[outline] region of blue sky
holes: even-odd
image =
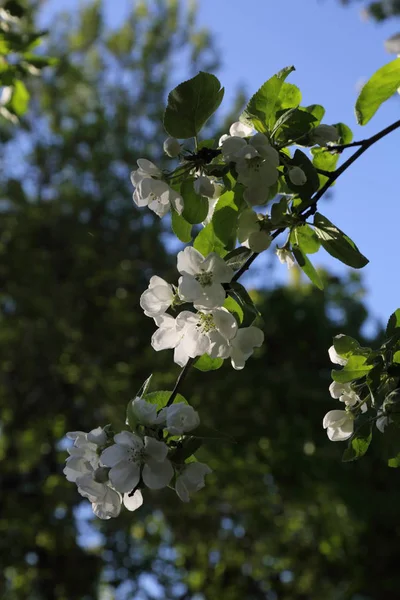
[[[227,109],[239,84],[243,84],[250,95],[268,78],[285,66],[295,64],[296,70],[289,79],[302,89],[304,104],[319,103],[326,108],[325,123],[343,121],[353,129],[356,141],[367,137],[400,118],[400,97],[387,102],[366,127],[357,126],[354,114],[354,106],[359,87],[374,71],[394,57],[384,51],[384,40],[397,31],[397,24],[393,19],[382,25],[361,19],[362,1],[344,9],[336,0],[199,0],[199,24],[207,28],[214,34],[222,63],[222,67],[218,75],[226,89],[224,104]],[[362,271],[367,294],[365,299],[373,315],[383,321],[400,305],[400,280],[397,270],[397,243],[400,218],[400,197],[398,180],[400,129],[372,148],[343,175],[335,187],[333,200],[319,208],[325,215],[348,234],[371,261]],[[121,20],[131,4],[132,0],[105,0],[105,10],[110,26]],[[343,273],[343,267],[321,250],[313,259],[315,264],[327,267],[335,273]],[[82,4],[75,0],[59,0],[52,6],[70,8]],[[287,278],[286,268],[278,265],[273,275],[274,280],[281,281]]]

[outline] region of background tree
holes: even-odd
[[[193,371],[184,388],[205,424],[217,430],[216,437],[202,448],[200,455],[215,470],[206,487],[188,506],[176,503],[172,490],[148,495],[141,511],[108,522],[90,521],[88,505],[62,475],[65,432],[111,421],[122,428],[124,407],[152,370],[157,373],[156,385],[170,390],[176,377],[168,353],[155,354],[148,344],[154,325],[138,311],[139,297],[154,271],[168,278],[174,264],[168,253],[169,244],[159,220],[133,208],[129,175],[137,157],[148,156],[160,164],[163,135],[160,119],[177,56],[186,56],[194,71],[216,69],[210,36],[196,28],[195,15],[182,1],[137,3],[130,17],[117,31],[109,31],[102,18],[101,3],[92,3],[80,14],[69,15],[54,26],[48,52],[61,57],[57,70],[47,73],[45,85],[32,85],[33,107],[23,122],[24,130],[1,148],[4,169],[0,176],[2,200],[0,280],[1,284],[0,343],[1,468],[0,473],[0,591],[5,600],[76,600],[112,597],[115,591],[117,599],[282,599],[395,599],[399,585],[396,529],[398,498],[395,477],[372,450],[360,465],[341,465],[341,447],[328,443],[320,424],[329,404],[330,366],[326,351],[333,336],[343,330],[358,338],[366,316],[359,283],[350,277],[342,282],[328,275],[325,295],[294,278],[288,288],[258,292],[267,344],[240,374],[228,369],[204,376]]]

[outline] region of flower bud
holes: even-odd
[[[181,151],[181,147],[179,142],[176,138],[170,137],[168,137],[164,142],[163,147],[164,151],[169,157],[173,158],[177,157],[180,153]]]
[[[247,245],[253,252],[260,253],[265,250],[269,247],[272,241],[271,236],[265,231],[260,231],[251,233],[247,241]]]
[[[279,260],[282,264],[286,264],[288,268],[292,268],[295,264],[295,261],[291,252],[285,248],[278,248],[276,251]]]
[[[304,185],[307,181],[307,178],[303,170],[299,167],[295,166],[295,167],[290,168],[288,174],[290,180],[293,185],[300,186]]]
[[[215,191],[215,187],[212,181],[206,176],[199,176],[194,182],[194,189],[197,194],[210,198],[213,198]]]
[[[329,142],[334,142],[338,141],[339,137],[338,131],[337,131],[336,127],[329,125],[321,124],[314,128],[310,133],[310,137],[313,142],[322,146],[326,145]]]

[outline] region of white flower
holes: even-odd
[[[244,199],[249,206],[257,206],[265,204],[268,200],[269,188],[262,185],[252,185],[244,189],[243,195]]]
[[[123,497],[123,502],[125,507],[130,511],[134,511],[138,509],[143,503],[143,499],[141,491],[139,489],[135,491],[133,495],[130,494],[132,493],[125,493]]]
[[[175,489],[180,499],[184,502],[189,502],[190,498],[190,495],[198,491],[204,487],[205,483],[204,479],[205,475],[210,474],[212,471],[206,464],[198,462],[193,462],[184,466],[183,470],[181,471],[176,480]]]
[[[153,404],[139,397],[137,397],[130,401],[129,409],[128,409],[131,416],[138,423],[142,425],[147,426],[162,425],[165,419],[162,414],[162,410],[158,415],[158,409],[156,404]]]
[[[232,137],[226,137],[222,136],[220,140],[221,151],[225,162],[234,162],[240,155],[239,153],[248,146],[246,140],[241,137],[236,136]]]
[[[304,172],[300,167],[295,166],[289,169],[288,174],[291,183],[297,186],[301,186],[305,184],[307,181],[307,177]]]
[[[351,387],[352,386],[348,383],[343,384],[333,381],[329,387],[329,391],[332,398],[338,399],[346,405],[350,407],[354,407],[360,403],[361,399]],[[365,402],[360,405],[360,407],[362,412],[366,412],[368,408]]]
[[[329,125],[321,124],[316,127],[310,132],[311,139],[314,143],[322,146],[326,145],[330,142],[334,142],[338,141],[339,137],[338,131],[336,127]]]
[[[176,138],[170,137],[169,137],[164,141],[163,146],[164,151],[170,158],[174,158],[179,155],[181,151],[181,147],[179,142]]]
[[[74,440],[74,445],[68,451],[70,455],[66,461],[66,465],[63,471],[68,481],[75,482],[81,476],[90,472],[99,466],[99,450],[107,443],[107,435],[100,426],[88,433],[79,431],[75,432],[70,432],[66,434],[69,439]]]
[[[181,435],[195,429],[200,423],[200,419],[198,413],[190,406],[184,403],[175,403],[165,409],[166,423],[166,430],[172,435]]]
[[[267,158],[271,156],[271,155],[275,157],[274,153],[270,154],[272,149],[268,139],[265,135],[261,133],[257,133],[252,137],[250,138],[249,143],[251,145],[255,148],[260,156]]]
[[[212,219],[217,202],[218,204],[219,196],[216,198],[209,198],[209,208],[208,213],[205,219],[202,223],[204,227],[210,223]]]
[[[130,492],[138,485],[141,475],[145,485],[151,489],[160,489],[168,485],[173,475],[173,467],[167,458],[168,448],[165,443],[147,436],[143,439],[137,435],[125,430],[114,436],[115,444],[105,449],[101,455],[100,459],[103,464],[110,467],[109,478],[115,489],[122,493]]]
[[[143,179],[148,178],[152,178],[159,179],[162,177],[162,173],[160,169],[150,161],[146,159],[138,159],[137,161],[138,169],[131,171],[131,180],[132,184],[136,187]]]
[[[201,175],[195,179],[194,184],[194,189],[197,195],[198,194],[209,198],[213,198],[215,193],[215,188],[214,184],[208,176]]]
[[[185,349],[184,335],[185,333],[185,323],[181,322],[177,323],[178,320],[167,314],[164,314],[154,318],[155,322],[159,329],[152,335],[151,344],[155,351],[159,351],[167,349],[174,349],[174,362],[179,365],[184,366],[187,362],[189,357]]]
[[[251,135],[253,131],[253,128],[239,121],[238,121],[234,123],[233,123],[230,128],[229,130],[230,136],[235,137],[247,137]]]
[[[343,366],[347,364],[348,360],[348,359],[344,358],[339,355],[335,349],[334,345],[332,345],[329,349],[328,351],[329,357],[332,363],[337,364]],[[338,338],[343,337],[344,334],[338,334],[340,335],[336,336]]]
[[[189,358],[194,358],[206,353],[213,358],[227,358],[229,354],[229,341],[236,336],[237,328],[237,322],[231,313],[222,307],[208,312],[193,313],[188,311],[182,311],[175,320],[168,315],[162,315],[154,319],[159,328],[152,337],[152,346],[156,351],[169,348],[175,348],[174,361],[182,367],[186,364]]]
[[[110,486],[108,482],[102,483],[96,481],[93,477],[94,473],[88,473],[77,479],[78,492],[84,497],[89,499],[92,504],[92,508],[95,515],[102,519],[108,519],[119,516],[121,508],[121,495]]]
[[[153,179],[149,177],[144,177],[138,184],[133,196],[134,202],[140,207],[146,206],[161,218],[170,210],[171,204],[180,215],[183,210],[183,198],[165,182],[157,179]]]
[[[238,174],[238,181],[247,187],[260,188],[264,188],[272,186],[278,180],[279,174],[277,168],[279,165],[279,154],[275,149],[269,146],[265,150],[266,156],[261,156],[253,146],[249,145],[237,153],[236,166]]]
[[[239,215],[238,224],[237,236],[240,243],[244,246],[249,248],[255,252],[260,253],[269,247],[272,240],[268,232],[261,229],[261,226],[264,218],[263,215],[259,215],[250,209],[246,209]]]
[[[186,301],[190,301],[194,303],[195,308],[202,309],[211,309],[222,306],[225,300],[226,294],[224,289],[221,283],[229,283],[233,276],[234,272],[219,255],[213,252],[205,258],[201,253],[191,246],[178,253],[177,262],[177,270],[183,275],[179,278],[178,292],[181,299]]]
[[[390,421],[389,417],[387,416],[381,408],[379,408],[377,412],[378,417],[376,421],[376,426],[381,433],[384,433],[385,428],[389,425]]]
[[[277,248],[276,253],[280,262],[283,264],[286,264],[288,268],[292,268],[295,264],[295,261],[291,252],[285,248]]]
[[[158,276],[152,276],[149,283],[148,289],[140,296],[140,305],[143,310],[145,315],[151,317],[155,317],[164,313],[172,305],[174,298],[174,292],[172,286]]]
[[[10,112],[6,106],[10,101],[12,97],[13,93],[13,86],[6,86],[1,89],[0,98],[0,115],[6,119],[14,124],[16,124],[19,122],[18,117],[14,114]]]
[[[254,326],[243,328],[238,330],[236,336],[230,341],[230,353],[231,363],[234,369],[239,370],[243,369],[245,365],[245,361],[252,355],[255,347],[260,347],[264,340],[264,335],[261,329]]]
[[[328,438],[332,441],[344,441],[348,439],[352,436],[354,429],[354,417],[352,413],[344,410],[330,410],[325,416],[323,420],[323,426],[327,431]]]

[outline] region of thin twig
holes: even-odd
[[[194,358],[189,358],[189,359],[185,366],[181,371],[176,381],[174,388],[168,401],[166,405],[168,408],[173,403],[187,374],[195,360]]]

